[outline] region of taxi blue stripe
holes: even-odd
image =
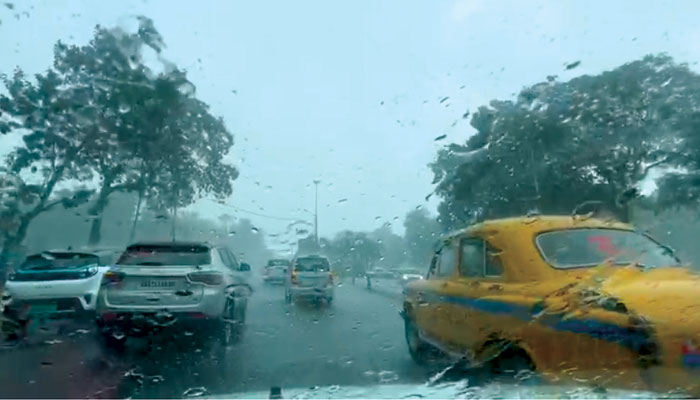
[[[546,314],[535,319],[535,315],[542,309],[535,306],[531,307],[493,299],[483,299],[458,296],[440,295],[436,293],[424,293],[422,296],[423,300],[430,303],[443,303],[454,304],[487,313],[513,316],[527,322],[535,320],[539,323],[552,329],[586,335],[599,339],[619,344],[637,352],[652,342],[651,333],[647,330],[629,328],[588,318],[584,319],[578,318],[564,318],[564,314]]]

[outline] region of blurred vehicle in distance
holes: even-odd
[[[289,260],[283,259],[270,259],[264,268],[263,275],[263,279],[265,283],[276,284],[284,284],[286,279],[287,274],[290,263]]]
[[[424,279],[424,275],[419,271],[415,269],[403,269],[398,271],[399,276],[398,277],[400,284],[404,286],[411,282],[415,280],[420,280]]]
[[[329,261],[326,257],[318,255],[309,255],[295,258],[291,263],[286,280],[285,300],[288,304],[297,298],[305,298],[315,300],[324,300],[329,304],[332,302],[334,293],[334,282]]]
[[[372,279],[396,279],[397,275],[395,271],[383,268],[375,268],[367,271],[366,275]]]
[[[245,265],[239,262],[227,247],[215,247],[199,242],[157,242],[153,243],[139,243],[128,246],[114,267],[105,273],[97,304],[98,322],[104,345],[122,347],[129,336],[140,336],[168,329],[172,326],[191,329],[202,335],[210,333],[223,344],[228,345],[238,340],[245,322],[247,299],[252,291],[246,280]]]

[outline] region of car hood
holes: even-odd
[[[340,386],[336,385],[307,388],[282,388],[282,398],[289,399],[336,399],[359,398],[386,399],[453,398],[539,398],[546,399],[564,397],[569,399],[642,398],[658,398],[658,393],[609,389],[605,392],[597,391],[593,388],[580,386],[563,386],[548,385],[526,386],[514,384],[496,383],[480,386],[469,386],[467,380],[433,385],[423,384],[383,384],[368,386]],[[265,399],[270,398],[270,391],[255,391],[240,393],[230,393],[206,397],[215,399],[236,398]]]

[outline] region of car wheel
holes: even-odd
[[[526,351],[514,344],[511,344],[496,357],[488,363],[488,370],[492,376],[496,375],[508,379],[515,379],[519,382],[524,383],[532,383],[537,384],[536,368],[534,363]]]
[[[225,314],[220,323],[219,332],[219,337],[221,344],[227,347],[237,343],[240,339],[245,318],[245,309],[236,312],[235,302],[231,301],[228,301],[225,310]]]
[[[433,346],[427,343],[420,338],[419,334],[412,321],[407,318],[405,320],[405,336],[409,352],[412,358],[417,364],[422,365],[430,364],[442,358],[442,352]]]

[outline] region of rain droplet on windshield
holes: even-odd
[[[344,203],[348,201],[347,198],[343,198],[343,199],[338,200],[338,204],[340,204]]]
[[[203,396],[207,394],[207,389],[204,387],[191,387],[193,388],[189,388],[181,395],[184,397],[199,397]]]
[[[251,227],[251,232],[255,234],[259,233],[259,229],[256,227]]]

